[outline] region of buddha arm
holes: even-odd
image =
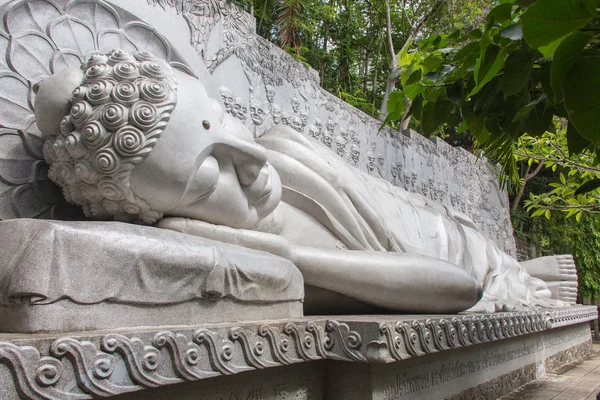
[[[331,250],[291,245],[287,240],[276,235],[265,233],[212,225],[204,222],[180,218],[165,218],[158,223],[158,227],[198,236],[205,238],[269,252],[291,260],[301,270],[306,284],[340,293],[358,300],[394,311],[428,313],[455,313],[471,307],[480,299],[482,290],[466,271],[451,263],[441,260],[414,254],[366,251]]]

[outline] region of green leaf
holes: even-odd
[[[554,54],[550,73],[551,85],[555,94],[555,101],[559,102],[563,97],[562,87],[565,79],[569,71],[581,55],[581,53],[590,39],[590,35],[582,32],[575,32],[569,36],[559,45]]]
[[[420,121],[422,118],[423,98],[422,94],[418,94],[413,100],[408,113],[407,112],[407,117],[411,115],[416,119]]]
[[[422,76],[422,70],[420,69],[415,70],[417,71],[412,72],[406,81],[403,85],[411,85],[421,80]]]
[[[434,116],[435,110],[435,102],[428,102],[424,105],[423,109],[421,123],[424,136],[428,137],[432,135],[435,131],[439,125],[436,124]]]
[[[593,179],[588,181],[583,184],[575,191],[574,195],[578,195],[587,193],[592,191],[600,187],[600,179]]]
[[[453,106],[451,101],[444,95],[438,97],[435,103],[433,113],[434,122],[436,126],[446,123],[450,119]]]
[[[546,95],[549,102],[547,103],[549,104],[553,102],[555,96],[552,88],[550,79],[551,67],[551,63],[544,63],[541,68],[539,75],[540,82],[542,86],[543,91]]]
[[[527,117],[531,111],[532,110],[539,104],[545,101],[546,99],[546,95],[544,94],[537,99],[529,103],[525,106],[517,113],[513,119],[513,122],[521,120]]]
[[[474,41],[467,44],[458,51],[452,60],[456,63],[460,62],[464,59],[473,59],[473,61],[477,58],[480,52],[480,45],[478,41]]]
[[[479,58],[476,64],[474,74],[477,85],[469,95],[471,96],[477,92],[499,72],[504,63],[504,53],[500,48],[500,47],[494,44],[490,44],[486,48],[484,56]]]
[[[453,83],[447,86],[446,91],[449,100],[453,103],[457,105],[461,103],[464,99],[464,83],[463,79],[458,79]]]
[[[486,26],[491,26],[495,24],[500,24],[503,22],[511,19],[511,15],[512,5],[511,3],[503,3],[493,8],[488,14],[486,19],[487,23]]]
[[[583,137],[592,142],[600,141],[600,56],[585,56],[577,60],[569,72],[563,84],[563,90],[565,98],[565,106],[569,114],[569,119],[574,125],[577,130]]]
[[[531,47],[536,48],[546,45],[583,27],[591,21],[596,14],[597,0],[538,0],[533,4],[522,14],[521,19],[524,37],[527,42]]]
[[[576,216],[576,221],[579,222],[581,221],[583,214],[582,210],[581,212],[580,210]]]
[[[569,154],[572,156],[581,152],[591,144],[589,141],[579,134],[579,133],[571,122],[569,121],[566,134]]]
[[[500,35],[502,38],[506,38],[512,40],[521,40],[523,36],[523,34],[521,24],[517,24],[508,27],[502,30],[501,29]]]
[[[443,60],[439,57],[434,55],[430,55],[421,62],[421,64],[423,67],[425,73],[433,71],[436,71],[442,64]]]
[[[478,39],[482,37],[482,33],[481,29],[474,29],[468,33],[468,37],[474,39]]]
[[[505,62],[504,73],[502,84],[505,98],[517,93],[527,86],[529,81],[534,60],[534,55],[532,51],[521,49],[509,54]]]
[[[417,85],[409,85],[411,86],[406,86],[404,89],[405,96],[410,99],[412,100],[413,99],[420,94],[422,94],[424,90],[423,86]]]
[[[542,46],[541,45],[538,49],[542,54],[545,58],[550,58],[554,54],[556,50],[562,42],[568,36],[564,36],[546,45]]]
[[[398,120],[403,116],[404,110],[406,106],[405,95],[402,91],[398,90],[392,92],[389,96],[387,104],[388,112],[387,120],[389,118],[390,121],[394,121]]]
[[[408,53],[408,49],[410,48],[412,44],[412,40],[409,40],[402,48],[399,53],[398,56],[398,67],[403,67],[401,66],[409,65],[415,57],[415,53]]]
[[[546,219],[550,220],[551,218],[551,212],[549,209],[545,211],[544,216],[545,214]]]

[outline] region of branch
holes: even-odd
[[[542,162],[550,161],[564,167],[569,167],[577,169],[582,171],[589,172],[600,173],[600,168],[592,167],[579,163],[567,158],[563,159],[557,158],[550,158],[546,156],[540,156],[529,153],[525,150],[522,152],[517,151],[514,155],[525,158],[530,158],[536,161]]]

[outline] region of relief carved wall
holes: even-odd
[[[147,0],[152,6],[174,9],[189,24],[192,45],[205,63],[212,76],[219,84],[221,97],[228,112],[240,119],[258,137],[275,125],[284,124],[329,147],[350,164],[368,173],[469,216],[483,232],[511,255],[517,256],[508,209],[507,192],[499,188],[496,167],[460,148],[454,148],[436,138],[431,140],[413,132],[404,135],[389,129],[379,130],[379,122],[320,88],[317,71],[310,69],[276,46],[256,34],[254,18],[227,0]]]

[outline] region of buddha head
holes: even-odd
[[[359,162],[360,156],[360,149],[359,145],[355,144],[354,143],[351,147],[351,158],[355,166],[357,166]]]
[[[335,121],[332,120],[330,116],[326,124],[326,127],[327,131],[332,132],[335,130]]]
[[[232,90],[229,87],[225,86],[221,86],[219,89],[222,99],[226,111],[230,113],[232,110],[234,99]]]
[[[300,132],[300,134],[303,130],[303,127],[301,118],[298,116],[293,116],[291,120],[291,127],[298,132]]]
[[[300,112],[300,116],[302,123],[303,127],[307,126],[308,122],[308,112],[304,110],[303,110],[301,111]]]
[[[320,139],[320,136],[321,134],[319,130],[316,125],[311,125],[309,128],[309,136],[318,140]]]
[[[314,124],[317,128],[319,131],[319,133],[322,133],[323,129],[323,127],[322,120],[320,118],[316,118]]]
[[[275,95],[275,92],[273,87],[269,85],[267,85],[266,88],[266,96],[267,100],[269,103],[273,103]]]
[[[336,152],[340,157],[344,157],[345,156],[346,146],[346,142],[343,137],[338,135],[336,138]]]
[[[284,125],[289,126],[290,126],[291,122],[290,121],[290,115],[289,113],[284,111],[284,112],[281,113],[281,121]]]
[[[297,96],[295,94],[291,101],[293,112],[296,113],[298,112],[300,106],[300,102]]]
[[[322,136],[322,140],[325,145],[330,148],[332,147],[332,135],[330,131],[325,131]]]
[[[266,161],[266,150],[255,143],[251,132],[226,112],[219,102],[209,97],[202,83],[197,79],[171,68],[168,64],[146,52],[129,53],[118,50],[103,55],[95,54],[80,68],[68,68],[40,82],[35,102],[36,121],[45,138],[44,155],[49,165],[49,177],[61,187],[67,200],[82,207],[88,218],[113,219],[151,224],[165,215],[185,217],[238,228],[251,227],[274,210],[281,196],[281,184],[277,173]]]
[[[281,107],[277,104],[273,104],[272,107],[272,117],[274,124],[279,124],[281,121],[282,123],[282,116]]]
[[[252,121],[254,125],[260,125],[264,122],[266,115],[265,111],[261,102],[255,99],[251,100],[249,105],[250,115]]]
[[[367,153],[367,167],[369,172],[372,172],[375,168],[375,164],[376,160],[375,156],[373,152],[369,150]]]

